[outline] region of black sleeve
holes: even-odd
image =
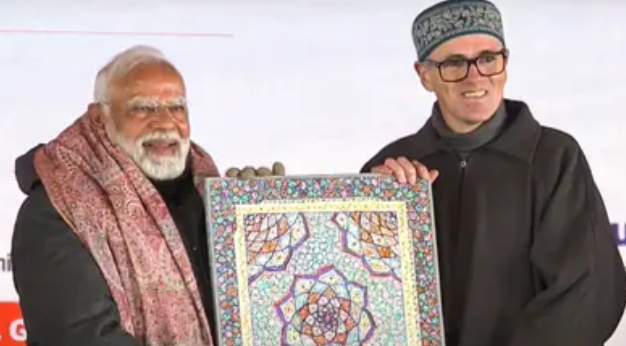
[[[43,188],[39,184],[24,202],[19,211],[15,225],[12,246],[12,254],[14,282],[19,298],[28,337],[28,344],[42,346],[141,346],[131,335],[121,329],[119,312],[106,283],[94,259],[79,239],[69,228],[52,206]]]
[[[601,346],[613,334],[622,316],[626,302],[626,272],[615,240],[610,229],[610,224],[603,200],[595,183],[589,166],[583,153],[577,144],[564,155],[552,152],[544,161],[549,163],[555,183],[550,189],[546,189],[546,201],[538,217],[539,222],[531,252],[531,260],[537,270],[540,281],[544,289],[527,305],[514,333],[510,346],[553,346],[557,345],[578,346]]]

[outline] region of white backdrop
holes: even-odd
[[[6,145],[0,159],[0,301],[17,301],[10,269],[10,243],[16,212],[24,197],[19,191],[13,175],[15,158],[38,143],[49,140],[81,114],[90,100],[96,71],[114,54],[134,44],[151,44],[163,50],[179,66],[188,84],[192,123],[192,136],[213,155],[222,170],[232,166],[271,164],[275,159],[285,162],[289,173],[332,173],[357,172],[363,163],[386,143],[418,129],[428,116],[433,98],[422,90],[411,68],[415,56],[410,35],[410,24],[419,10],[434,1],[426,0],[210,1],[207,5],[195,0],[147,1],[66,1],[2,0],[0,7],[0,137]],[[623,133],[626,123],[622,100],[626,98],[624,58],[626,51],[626,2],[621,0],[532,2],[497,1],[503,13],[507,39],[512,52],[507,97],[525,99],[541,122],[564,129],[577,137],[587,154],[619,238],[626,244],[626,166],[622,153],[626,143]],[[0,345],[10,345],[11,335],[17,336],[14,312],[0,310]],[[626,319],[608,345],[626,345]],[[141,34],[156,31],[159,35]],[[6,303],[0,309],[11,309]]]

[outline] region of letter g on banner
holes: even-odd
[[[21,319],[14,320],[9,326],[9,335],[11,336],[12,340],[12,341],[19,342],[25,342],[26,340],[26,330],[24,326],[23,319],[19,318]]]
[[[27,334],[24,325],[18,302],[0,302],[0,346],[26,346],[25,342],[27,338]]]

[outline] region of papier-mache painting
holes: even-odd
[[[371,174],[360,175],[271,177],[246,179],[212,178],[205,181],[210,257],[213,269],[214,292],[217,310],[218,346],[445,346],[444,338],[431,185],[426,180],[414,185],[402,184],[389,177]]]

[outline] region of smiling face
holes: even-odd
[[[425,63],[415,63],[416,70],[424,87],[428,90],[435,93],[445,121],[452,130],[458,133],[466,133],[471,132],[493,116],[502,101],[507,77],[506,69],[507,59],[502,42],[493,36],[480,34],[471,34],[458,37],[443,44],[433,51]],[[470,65],[468,72],[466,60],[477,59],[475,65]]]
[[[145,64],[137,67],[124,77],[114,81],[107,124],[107,132],[112,142],[122,148],[135,162],[148,177],[157,180],[166,180],[175,178],[181,175],[185,168],[190,147],[190,132],[185,95],[185,87],[182,77],[171,65],[163,64]]]

